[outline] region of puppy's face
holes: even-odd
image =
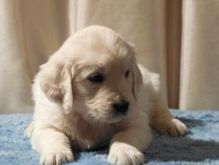
[[[132,77],[131,73],[132,67],[132,59],[129,54],[124,54],[122,58],[116,58],[111,54],[99,54],[102,52],[97,52],[97,56],[95,55],[90,59],[84,63],[78,64],[78,68],[76,69],[78,72],[72,84],[73,86],[74,109],[80,113],[86,118],[90,121],[111,122],[115,122],[121,119],[126,116],[133,107],[134,97],[132,89]],[[104,56],[101,60],[97,58],[99,56]]]
[[[70,68],[71,81],[63,83],[64,84],[70,83],[70,88],[63,90],[62,100],[73,103],[71,109],[78,112],[85,119],[90,122],[103,122],[112,123],[120,121],[127,116],[130,112],[134,110],[135,104],[137,100],[137,94],[142,81],[140,72],[138,68],[135,60],[133,47],[131,46],[117,34],[111,30],[101,27],[92,27],[82,31],[75,35],[71,40],[66,42],[63,46],[64,47],[62,52],[65,56],[65,69]],[[70,90],[72,91],[70,99],[65,99],[65,95],[70,95],[66,90]],[[67,77],[62,79],[67,80]]]

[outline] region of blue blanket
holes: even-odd
[[[153,132],[154,137],[152,143],[149,148],[145,152],[145,164],[154,165],[152,164],[161,165],[188,165],[186,164],[193,165],[195,164],[202,165],[210,164],[215,165],[219,165],[219,112],[206,111],[200,112],[202,111],[172,111],[173,115],[182,120],[186,123],[190,130],[189,134],[184,137],[177,138],[173,138],[165,136],[160,135],[155,132]],[[23,132],[31,120],[31,114],[13,114],[11,115],[0,115],[0,165],[37,165],[39,160],[39,156],[36,152],[32,150],[28,139]],[[76,153],[76,162],[68,164],[81,165],[102,165],[107,164],[106,159],[107,149],[97,151]]]

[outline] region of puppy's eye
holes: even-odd
[[[128,69],[125,73],[125,77],[128,78],[130,74],[130,71]]]
[[[91,75],[88,77],[88,80],[94,83],[103,83],[105,78],[103,74],[99,73],[95,73]]]

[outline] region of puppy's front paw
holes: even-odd
[[[188,130],[185,124],[179,120],[175,118],[171,118],[167,120],[164,120],[166,121],[162,123],[164,124],[161,124],[159,128],[158,128],[161,133],[163,134],[167,134],[174,137],[178,136],[182,136],[186,134],[188,131]]]
[[[122,143],[115,143],[111,146],[109,154],[107,159],[110,164],[117,165],[139,165],[144,163],[144,155],[138,150],[134,147],[128,144]]]
[[[64,149],[66,150],[53,151],[44,153],[41,155],[40,162],[41,165],[63,165],[61,164],[66,163],[74,160],[74,157],[72,151],[69,149]]]

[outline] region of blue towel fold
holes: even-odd
[[[219,165],[219,112],[209,111],[181,111],[172,111],[172,114],[186,123],[190,130],[189,134],[184,137],[174,138],[160,135],[155,132],[152,133],[154,137],[151,145],[145,152],[145,164],[154,165],[188,165],[186,164],[192,165],[196,164],[201,165],[211,164],[212,165]],[[31,114],[14,114],[10,115],[0,115],[0,165],[39,165],[39,155],[31,149],[29,139],[25,136],[24,131],[31,120]],[[70,165],[103,165],[108,164],[106,160],[107,153],[107,149],[97,151],[76,153],[76,162],[67,163]]]

